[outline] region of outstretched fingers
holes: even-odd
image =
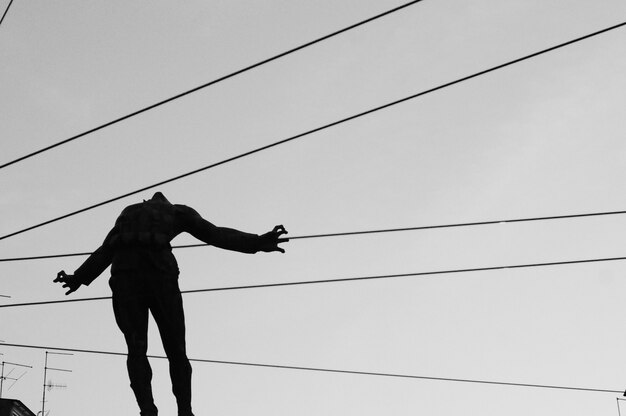
[[[287,233],[287,231],[283,225],[276,225],[271,231],[266,233],[261,236],[261,245],[259,250],[265,252],[278,252],[285,253],[284,249],[278,246],[278,244],[289,241],[289,238],[281,238],[279,237]]]
[[[283,225],[277,225],[273,228],[272,232],[278,235],[276,236],[278,237],[284,234],[287,234],[288,232]]]
[[[58,272],[57,277],[52,281],[55,283],[62,283],[62,288],[69,289],[65,294],[66,296],[74,292],[79,288],[81,284],[77,282],[73,275],[69,275],[63,271]]]
[[[54,282],[66,282],[67,280],[67,276],[68,276],[64,270],[61,271],[57,273],[57,277],[52,281]]]
[[[278,225],[274,227],[273,231],[276,235],[277,239],[276,241],[277,247],[276,245],[276,250],[282,253],[286,253],[284,249],[278,246],[278,244],[286,242],[290,241],[289,240],[288,238],[279,238],[281,235],[288,234],[288,232],[283,225]]]
[[[76,291],[77,289],[77,287],[70,287],[70,285],[69,284],[65,284],[64,283],[63,288],[69,288],[69,289],[65,294],[66,296]]]

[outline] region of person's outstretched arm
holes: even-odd
[[[268,252],[278,251],[284,254],[284,250],[277,245],[288,240],[279,236],[288,233],[282,225],[277,226],[271,231],[260,236],[256,234],[247,233],[235,229],[217,226],[204,219],[196,211],[189,207],[183,206],[177,206],[183,225],[183,230],[189,233],[198,239],[206,243],[223,249],[253,254],[259,251]]]
[[[63,283],[63,287],[69,290],[64,294],[68,295],[76,290],[82,285],[88,285],[100,275],[112,262],[113,250],[107,242],[114,230],[112,230],[107,237],[102,245],[85,260],[81,266],[77,269],[73,275],[68,275],[63,271],[59,272],[53,282]]]

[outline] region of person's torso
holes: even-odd
[[[178,275],[178,265],[171,251],[170,241],[180,232],[176,219],[175,207],[169,203],[147,202],[128,206],[117,219],[114,230],[107,243],[113,248],[114,252],[111,271],[113,275],[126,274],[153,274]]]

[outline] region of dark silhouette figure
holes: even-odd
[[[179,270],[171,249],[170,241],[182,232],[187,232],[202,241],[220,248],[246,253],[285,251],[277,245],[289,239],[279,237],[287,232],[281,224],[271,231],[260,236],[214,225],[204,219],[192,208],[182,205],[172,204],[158,191],[151,199],[125,208],[100,247],[71,276],[61,270],[54,281],[62,283],[64,288],[68,288],[67,295],[75,291],[82,285],[89,285],[111,264],[111,277],[109,283],[112,290],[113,308],[116,321],[125,338],[128,348],[127,366],[131,386],[139,406],[141,416],[157,416],[157,409],[153,400],[151,385],[152,372],[146,355],[147,351],[148,310],[152,313],[157,324],[169,363],[173,392],[177,401],[179,416],[193,416],[191,406],[191,366],[186,354],[184,316],[182,299],[178,284]]]

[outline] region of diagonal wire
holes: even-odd
[[[340,237],[343,236],[352,236],[374,234],[437,229],[491,225],[513,223],[555,220],[616,215],[626,214],[626,211],[607,211],[600,212],[551,216],[536,217],[496,220],[460,223],[445,224],[421,226],[357,231],[316,234],[289,237],[289,240]],[[0,262],[9,262],[61,258],[65,257],[86,256],[93,254],[90,252],[77,252],[71,253],[5,258],[0,258]],[[206,243],[199,243],[195,244],[179,245],[172,246],[173,249],[179,249],[203,247],[211,245]]]
[[[1,26],[13,2],[13,0],[10,0],[10,1],[7,6],[1,18],[0,19],[0,26]]]
[[[255,367],[314,372],[383,377],[437,381],[480,384],[506,386],[565,390],[585,392],[608,393],[621,393],[621,390],[566,386],[496,381],[461,378],[438,377],[406,374],[388,373],[338,369],[270,364],[248,362],[202,359],[190,358],[189,361],[205,363]],[[124,353],[100,350],[85,349],[19,344],[5,343],[4,346],[33,349],[50,349],[54,350],[93,354],[116,356],[128,356]],[[166,356],[148,355],[149,358],[166,359]]]
[[[61,220],[93,209],[139,193],[219,166],[269,149],[301,138],[312,134],[376,112],[405,102],[436,91],[486,74],[509,66],[541,55],[624,26],[626,21],[618,24],[580,37],[525,56],[455,80],[438,86],[359,113],[304,132],[290,137],[240,154],[229,158],[153,184],[78,210],[8,234],[0,236],[1,240],[38,228]]]
[[[618,412],[618,416],[621,416],[621,409],[620,402],[622,401],[626,401],[626,399],[620,398],[621,397],[616,397],[616,401]],[[624,392],[623,395],[626,396],[626,392]]]
[[[200,289],[188,290],[181,291],[182,294],[187,294],[226,291],[255,289],[310,285],[337,283],[344,283],[360,281],[379,280],[396,278],[419,277],[439,275],[501,270],[544,267],[619,261],[626,260],[626,256],[622,257],[600,258],[537,263],[471,268],[405,273],[341,278],[307,281],[303,281],[248,285]],[[31,302],[6,304],[0,305],[0,309],[16,307],[49,305],[54,304],[84,302],[112,299],[109,295],[105,297],[98,297]]]
[[[52,149],[78,139],[95,132],[163,105],[191,94],[208,87],[256,68],[331,38],[386,16],[420,2],[421,0],[414,0],[387,11],[349,26],[296,47],[221,77],[151,105],[118,118],[81,133],[38,150],[1,165],[0,169],[4,168]]]
[[[20,376],[15,379],[11,385],[7,390],[10,391],[13,387],[23,376],[27,374],[27,371],[24,371]]]

